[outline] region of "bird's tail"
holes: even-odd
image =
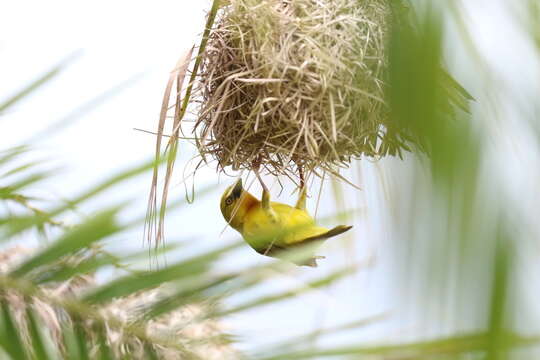
[[[319,241],[323,241],[327,239],[341,234],[351,229],[353,226],[339,225],[324,233],[308,238],[304,239],[301,244],[307,244],[308,242]],[[312,267],[318,267],[316,259],[324,259],[324,256],[314,256],[298,264],[300,265]]]
[[[315,241],[321,241],[341,234],[351,229],[352,227],[353,226],[339,225],[321,234],[301,240],[304,245],[308,242]]]
[[[353,226],[342,225],[338,225],[327,232],[328,233],[323,234],[325,239],[339,235],[351,229]]]

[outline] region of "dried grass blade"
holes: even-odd
[[[159,217],[159,221],[154,246],[157,248],[159,244],[163,242],[164,236],[164,220],[170,183],[172,176],[177,153],[179,130],[182,118],[185,112],[180,109],[182,87],[192,55],[193,47],[185,57],[183,63],[177,67],[176,78],[177,89],[175,114],[173,124],[173,136],[170,136],[167,148],[169,148],[167,162],[167,167],[165,176],[165,180],[163,188]]]
[[[149,244],[153,242],[156,249],[164,239],[164,219],[167,206],[167,200],[170,183],[172,176],[177,153],[178,137],[180,129],[181,121],[185,114],[188,106],[201,62],[203,52],[205,51],[206,45],[218,11],[221,5],[222,1],[218,0],[214,0],[205,27],[203,35],[183,100],[181,97],[181,91],[192,55],[194,49],[192,48],[171,74],[164,98],[160,118],[156,147],[156,160],[160,159],[161,142],[161,138],[163,134],[163,129],[173,85],[176,80],[177,86],[177,90],[175,106],[175,111],[172,135],[169,139],[165,152],[167,155],[167,166],[161,200],[159,215],[159,222],[156,216],[157,212],[157,183],[158,179],[157,160],[154,171],[148,205],[145,228],[145,235]]]
[[[148,202],[146,218],[144,230],[145,238],[150,245],[154,238],[157,246],[160,235],[161,220],[159,228],[157,225],[157,219],[156,215],[157,209],[157,187],[159,176],[159,168],[161,153],[161,145],[171,94],[174,83],[177,82],[177,88],[182,86],[177,81],[183,82],[192,55],[193,47],[185,55],[181,57],[174,69],[171,73],[166,87],[162,103],[159,120],[157,132],[155,154],[155,161],[151,186]],[[175,138],[174,135],[171,139]],[[176,124],[176,116],[175,121]]]

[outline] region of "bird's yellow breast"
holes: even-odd
[[[327,229],[315,225],[313,218],[305,211],[284,204],[272,202],[271,207],[276,217],[272,218],[262,207],[260,203],[254,206],[244,215],[243,226],[240,232],[251,247],[258,250],[267,248],[270,245],[280,246],[285,248],[293,244],[299,243],[304,239],[325,233]]]

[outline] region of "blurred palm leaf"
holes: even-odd
[[[124,206],[120,205],[103,210],[73,226],[64,226],[60,220],[75,206],[83,205],[103,192],[152,169],[154,161],[132,167],[81,193],[67,204],[47,204],[47,211],[35,208],[35,198],[25,195],[38,186],[54,172],[43,171],[41,162],[26,161],[29,149],[24,146],[1,151],[0,162],[1,177],[0,200],[20,205],[20,211],[0,213],[0,230],[3,242],[25,234],[34,229],[41,230],[49,226],[59,226],[57,239],[36,250],[17,247],[0,252],[3,261],[0,276],[0,297],[2,301],[2,311],[0,315],[0,348],[13,359],[47,359],[62,358],[85,359],[112,359],[126,356],[132,358],[173,358],[206,359],[205,350],[214,347],[223,348],[221,358],[238,358],[241,354],[229,347],[229,337],[220,331],[211,330],[218,318],[281,301],[306,291],[329,285],[351,271],[347,270],[331,274],[298,289],[259,298],[233,308],[222,308],[220,304],[227,298],[261,284],[268,276],[268,269],[284,265],[273,263],[252,268],[247,271],[218,276],[213,273],[212,269],[217,260],[235,250],[241,243],[235,243],[188,258],[166,267],[150,271],[126,272],[122,262],[141,257],[148,251],[118,256],[103,250],[100,243],[122,232],[126,227],[140,224],[144,219],[129,220],[124,226],[115,219]],[[125,275],[96,284],[95,275],[112,265]],[[202,338],[189,335],[189,327],[197,327],[207,331]],[[201,312],[196,316],[189,316],[183,308],[199,307]],[[172,319],[183,320],[169,329],[164,325]],[[171,207],[183,206],[180,202],[171,204]]]
[[[66,66],[78,56],[78,53],[74,53],[67,58],[63,60],[48,71],[26,86],[7,99],[0,103],[0,116],[8,109],[20,101],[27,98],[57,76]]]

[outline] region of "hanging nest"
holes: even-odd
[[[387,0],[232,0],[220,12],[208,39],[199,73],[201,84],[197,92],[201,103],[195,129],[198,148],[203,157],[217,159],[221,170],[230,165],[234,170],[251,169],[259,164],[269,173],[275,175],[296,175],[298,167],[317,174],[319,169],[334,173],[341,167],[347,167],[353,158],[395,155],[408,148],[401,139],[400,133],[389,121],[389,110],[384,100],[387,58],[385,49],[390,8]]]
[[[417,34],[414,18],[405,0],[214,0],[193,67],[188,72],[194,49],[185,54],[171,73],[162,105],[157,133],[156,159],[162,159],[161,146],[168,110],[174,109],[172,132],[166,147],[167,168],[158,213],[158,164],[154,168],[147,218],[147,238],[157,244],[163,239],[164,217],[179,139],[194,139],[200,154],[206,163],[216,159],[219,170],[261,170],[272,175],[285,175],[301,186],[310,173],[322,177],[327,172],[339,178],[339,169],[348,167],[353,159],[402,155],[403,151],[419,150],[429,155],[429,144],[422,129],[417,128],[414,121],[398,118],[386,102],[389,94],[389,53],[390,33],[395,56],[396,34],[404,34],[399,38],[408,62],[417,60],[408,56],[417,51],[406,47],[411,44],[422,48],[423,44]],[[437,78],[438,108],[441,118],[452,117],[456,108],[468,113],[468,103],[473,98],[441,67]],[[180,137],[184,132],[184,116],[192,104],[197,104],[193,137]],[[187,74],[191,74],[185,90],[181,89]],[[415,81],[415,73],[404,79]],[[412,86],[409,82],[399,86]]]

